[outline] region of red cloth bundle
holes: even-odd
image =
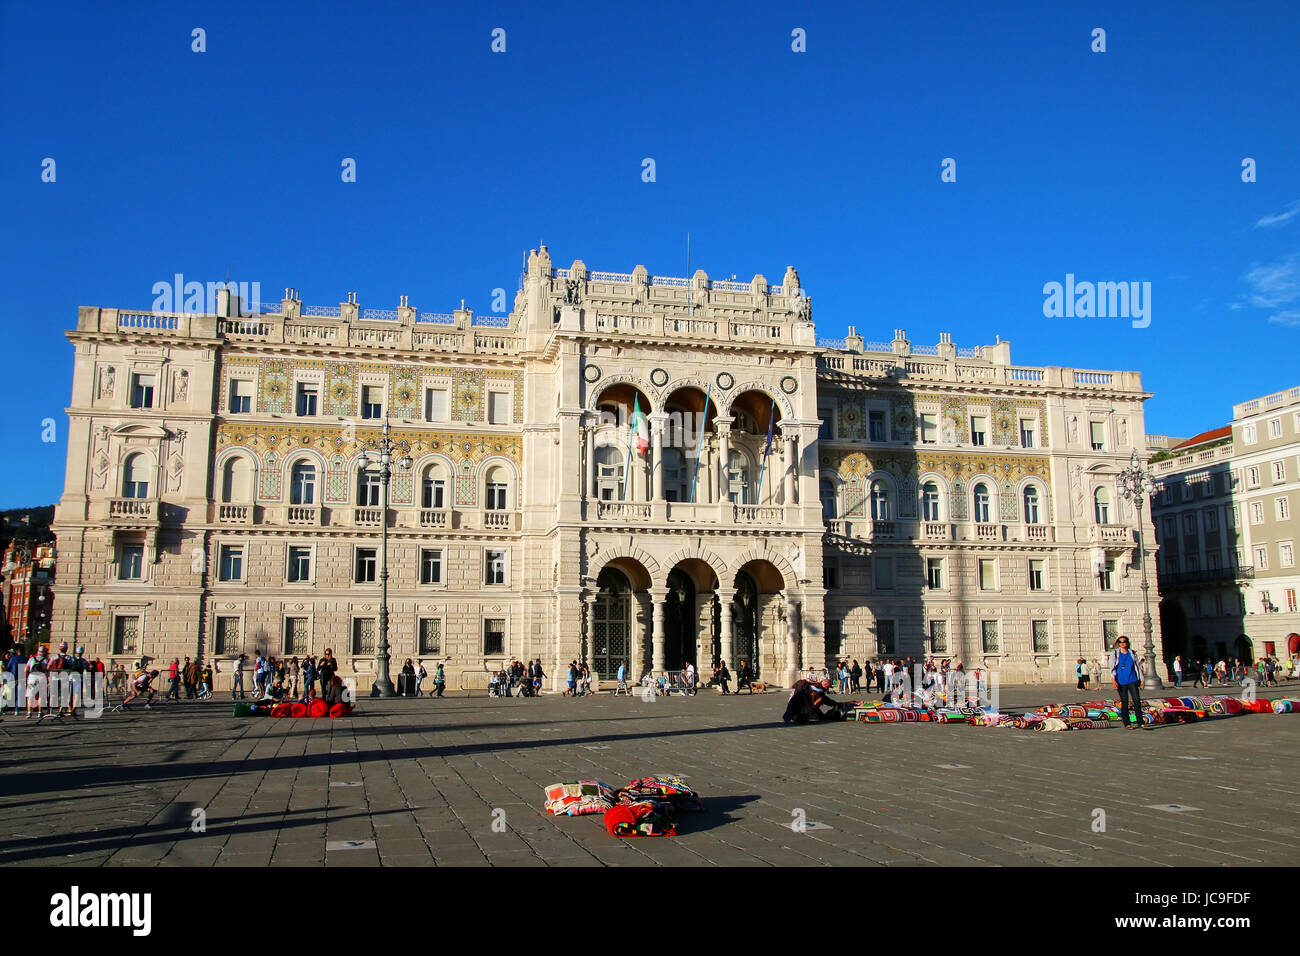
[[[670,804],[646,800],[637,802],[617,804],[604,813],[604,822],[607,830],[612,837],[676,836],[676,821]]]
[[[288,703],[282,703],[274,705],[270,712],[270,716],[274,718],[283,718],[291,716],[291,705]]]
[[[294,718],[302,718],[307,716],[308,708],[306,704],[301,702],[295,702],[291,704],[291,716]]]
[[[307,716],[313,718],[322,718],[327,716],[329,708],[324,699],[316,698],[308,705]]]
[[[351,705],[343,703],[337,703],[329,708],[328,715],[331,718],[345,717],[351,715]]]

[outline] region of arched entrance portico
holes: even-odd
[[[712,625],[717,577],[710,565],[696,557],[677,562],[667,577],[667,592],[664,611],[664,670],[669,672],[682,670],[688,662],[695,664],[697,672],[709,664],[710,651],[716,632]]]
[[[614,679],[621,664],[630,663],[633,647],[632,587],[627,575],[615,567],[605,567],[598,577],[596,598],[592,606],[590,665],[602,680]]]
[[[787,608],[783,594],[786,584],[783,572],[765,557],[746,561],[733,576],[733,593],[731,597],[731,658],[727,664],[737,668],[742,660],[748,663],[754,676],[759,678],[767,668],[773,668],[788,655],[786,625]]]

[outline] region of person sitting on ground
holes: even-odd
[[[837,702],[830,697],[829,690],[830,682],[827,677],[818,683],[804,679],[797,681],[789,699],[783,719],[784,723],[834,720],[842,719]]]
[[[122,705],[124,707],[143,693],[148,695],[144,705],[144,709],[151,709],[151,702],[155,694],[155,690],[152,685],[153,680],[158,677],[158,671],[154,670],[136,677],[132,683],[132,693],[123,700]]]
[[[331,707],[336,704],[345,702],[346,690],[345,685],[340,677],[335,676],[331,680],[329,688],[325,695],[325,702]]]

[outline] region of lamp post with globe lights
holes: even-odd
[[[1163,690],[1163,684],[1158,674],[1153,641],[1153,625],[1149,604],[1149,583],[1147,571],[1146,554],[1143,544],[1142,524],[1144,502],[1149,501],[1155,489],[1155,480],[1151,473],[1144,468],[1136,450],[1133,450],[1128,467],[1119,473],[1117,481],[1121,495],[1134,503],[1137,516],[1137,543],[1142,576],[1141,584],[1144,612],[1143,616],[1145,676],[1143,686],[1146,690]]]
[[[396,697],[396,692],[390,677],[389,665],[390,661],[388,594],[388,521],[390,481],[394,463],[405,472],[412,467],[412,458],[405,454],[394,462],[394,452],[404,451],[401,445],[392,441],[388,421],[386,417],[381,439],[363,452],[367,461],[377,467],[382,489],[380,576],[381,584],[381,600],[379,620],[379,638],[376,651],[376,678],[371,690],[371,697]]]

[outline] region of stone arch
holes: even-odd
[[[627,385],[641,393],[649,407],[644,407],[640,410],[647,416],[661,407],[659,402],[650,400],[652,395],[657,395],[658,390],[640,376],[616,373],[604,377],[587,387],[586,410],[593,413],[597,412],[600,399],[611,388],[621,385]]]
[[[223,503],[252,503],[257,499],[259,461],[255,451],[245,446],[239,445],[222,450],[214,460],[213,485],[213,499]],[[227,502],[227,469],[237,460],[248,462],[249,472],[248,502]]]
[[[729,569],[728,563],[716,553],[707,548],[700,546],[682,548],[661,562],[661,572],[655,579],[655,585],[666,588],[668,575],[675,566],[681,562],[693,559],[699,560],[710,568],[719,581],[725,580]]]
[[[659,562],[651,555],[642,549],[627,545],[621,545],[607,550],[603,549],[588,559],[587,577],[593,583],[606,567],[612,566],[627,573],[626,565],[617,562],[635,562],[645,573],[647,581],[639,581],[628,575],[634,591],[653,585],[658,579],[660,568]]]
[[[725,399],[724,417],[731,417],[731,403],[738,397],[748,392],[759,392],[765,394],[770,399],[774,399],[781,415],[782,420],[787,420],[795,416],[792,404],[787,396],[779,388],[760,380],[749,380],[736,383],[728,392]]]
[[[753,561],[765,561],[774,566],[781,575],[786,591],[792,591],[797,587],[798,576],[789,559],[774,550],[755,547],[750,547],[737,556],[732,563],[735,570],[730,574],[733,581],[736,574],[747,564]]]

